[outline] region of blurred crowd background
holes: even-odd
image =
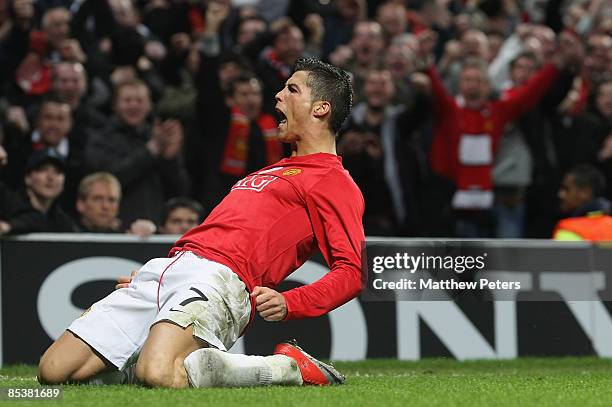
[[[350,71],[355,87],[354,108],[338,137],[338,153],[366,197],[365,234],[383,236],[532,237],[549,238],[562,213],[581,209],[567,205],[572,185],[561,188],[564,174],[579,165],[598,171],[609,181],[612,177],[612,3],[607,0],[0,0],[0,235],[36,232],[173,233],[181,233],[200,222],[240,178],[290,153],[276,138],[278,117],[274,109],[276,93],[282,89],[298,57],[315,57]],[[589,209],[608,210],[612,189],[597,181]]]

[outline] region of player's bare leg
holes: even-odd
[[[140,353],[136,366],[136,377],[141,383],[153,387],[188,388],[187,375],[183,363],[186,356],[198,349],[208,345],[193,336],[193,326],[183,328],[172,323],[162,321],[152,326],[148,337]]]
[[[93,351],[89,345],[69,331],[65,331],[47,350],[42,356],[39,364],[38,379],[41,384],[54,384],[85,381],[102,372],[114,369],[116,368]]]

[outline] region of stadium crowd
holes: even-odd
[[[317,57],[351,72],[355,89],[354,108],[338,138],[338,153],[365,196],[365,234],[387,236],[528,237],[549,238],[561,215],[558,194],[564,173],[580,164],[590,164],[612,180],[612,3],[604,0],[41,0],[0,0],[0,234],[38,232],[169,233],[181,233],[200,222],[236,182],[252,171],[275,162],[290,152],[275,139],[279,117],[274,109],[276,93],[282,89],[298,57]],[[589,206],[608,212],[612,188],[602,186]]]

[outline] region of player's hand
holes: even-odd
[[[131,276],[120,276],[117,281],[117,283],[115,287],[115,289],[127,288],[137,273],[138,270],[133,270],[130,275]]]
[[[264,320],[269,321],[280,321],[284,319],[287,314],[287,306],[283,295],[275,290],[265,287],[256,286],[250,295],[255,298],[256,304],[256,309]]]

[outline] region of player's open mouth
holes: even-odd
[[[287,119],[286,115],[279,109],[277,108],[275,109],[279,116],[280,116],[279,125],[284,124],[286,125],[287,123]]]

